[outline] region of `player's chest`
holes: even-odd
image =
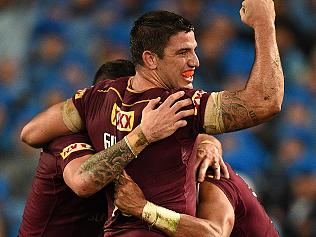
[[[113,100],[106,103],[102,107],[97,110],[92,112],[89,116],[86,126],[91,140],[96,150],[100,150],[105,149],[113,145],[120,140],[137,126],[140,124],[141,119],[142,111],[146,103],[139,103],[126,106],[127,105],[118,100]]]

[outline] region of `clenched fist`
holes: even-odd
[[[255,29],[256,27],[265,26],[269,26],[274,25],[275,17],[275,13],[274,4],[273,0],[245,0],[242,2],[242,6],[240,10],[240,14],[242,22]]]

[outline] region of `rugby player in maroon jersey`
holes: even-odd
[[[146,13],[136,21],[131,32],[131,43],[132,59],[136,67],[136,75],[131,78],[122,78],[113,82],[99,84],[95,87],[78,91],[72,99],[52,107],[32,120],[23,130],[21,136],[22,140],[33,146],[41,144],[59,135],[86,129],[93,145],[98,153],[79,166],[78,177],[85,181],[86,185],[81,188],[94,192],[101,189],[116,177],[126,167],[127,171],[141,188],[149,201],[181,213],[195,215],[195,176],[194,172],[195,160],[190,158],[196,137],[201,132],[212,134],[234,131],[257,125],[268,120],[280,111],[283,98],[283,75],[275,37],[274,20],[275,16],[273,0],[245,0],[240,11],[242,21],[255,30],[256,58],[248,82],[243,90],[232,92],[227,91],[208,93],[198,90],[191,89],[194,71],[199,65],[198,59],[195,53],[196,43],[191,23],[176,14],[164,11],[159,11]],[[165,124],[149,128],[150,123],[139,127],[143,108],[149,100],[161,96],[162,102],[180,88],[186,88],[184,97],[192,100],[194,105],[187,104],[189,109],[193,110],[194,115],[181,122],[181,128],[167,138],[157,142],[155,136]],[[106,236],[120,235],[127,236],[161,236],[161,232],[151,231],[140,221],[133,217],[122,219],[114,219],[107,226]],[[171,232],[176,231],[180,219],[179,215],[164,216],[166,222],[156,221]],[[211,161],[206,159],[203,163],[199,180],[203,181],[205,172]],[[119,150],[103,149],[119,140]],[[113,200],[113,191],[109,185],[107,189],[110,204]],[[192,224],[205,226],[198,218],[191,217]],[[152,112],[158,113],[166,107],[160,106]],[[176,127],[172,126],[166,137],[174,131]],[[57,125],[57,129],[48,126],[51,122]],[[181,110],[178,115],[185,116]],[[109,205],[110,210],[115,208]]]
[[[195,226],[190,223],[191,217],[184,214],[180,214],[180,221],[177,230],[173,233],[164,228],[159,228],[169,236],[190,237],[190,236],[221,237],[243,237],[247,236],[266,237],[280,237],[271,220],[257,199],[256,195],[238,174],[227,164],[228,170],[230,175],[229,179],[223,177],[219,180],[214,178],[214,174],[213,170],[209,170],[204,182],[200,183],[199,188],[197,215],[204,224],[204,226]],[[148,204],[142,192],[134,181],[124,172],[116,183],[115,204],[123,213],[133,215],[147,222],[149,226],[157,226],[154,222],[158,220],[157,214],[162,208],[152,204]],[[215,156],[215,161],[220,160],[222,152],[221,143],[214,137],[203,134],[198,136],[196,143],[196,149],[193,155],[202,156]],[[153,217],[146,216],[144,208],[146,205],[155,210]],[[182,227],[190,225],[190,229]]]
[[[78,133],[57,138],[44,146],[40,158],[32,184],[32,188],[27,199],[18,236],[23,237],[37,236],[54,237],[70,237],[68,236],[84,237],[89,236],[94,237],[103,236],[103,226],[107,216],[107,204],[105,192],[102,190],[89,197],[83,198],[81,193],[75,193],[78,191],[71,181],[74,168],[74,164],[76,159],[83,161],[87,159],[95,152],[91,145],[87,135]],[[130,61],[124,60],[115,60],[103,64],[96,73],[93,84],[99,81],[112,79],[135,74],[134,66]]]

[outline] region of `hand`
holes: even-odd
[[[245,0],[242,2],[242,6],[240,10],[240,14],[242,22],[253,28],[255,28],[258,26],[267,26],[274,25],[275,17],[275,13],[274,4],[273,0]]]
[[[160,101],[160,98],[155,99],[150,101],[144,109],[142,113],[142,118],[140,126],[142,131],[149,143],[160,140],[169,136],[175,132],[179,128],[187,125],[187,121],[182,119],[186,117],[194,114],[194,109],[184,110],[180,110],[183,108],[192,104],[192,100],[190,98],[177,101],[179,99],[185,94],[182,90],[171,95],[156,109],[154,109],[155,105]]]
[[[115,199],[114,203],[118,208],[120,210],[125,214],[134,216],[140,218],[142,217],[142,213],[143,209],[147,202],[142,191],[141,190],[138,186],[125,171],[124,169],[122,173],[119,177],[115,182],[115,193],[114,195]]]
[[[197,153],[196,168],[199,167],[198,180],[199,182],[203,182],[206,174],[207,168],[212,167],[214,171],[214,176],[216,179],[220,179],[221,172],[221,170],[224,175],[225,178],[229,178],[229,175],[227,167],[224,162],[222,156],[222,147],[220,141],[214,137],[209,135],[204,134],[200,134],[196,140],[197,144]]]

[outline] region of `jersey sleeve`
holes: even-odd
[[[94,154],[95,152],[92,146],[87,134],[85,133],[77,133],[79,134],[74,134],[60,137],[53,140],[46,148],[49,153],[54,155],[57,159],[57,160],[61,167],[62,171],[63,171],[67,164],[71,161],[77,158],[90,154]]]
[[[193,121],[193,129],[196,134],[198,134],[202,132],[205,132],[204,123],[205,125],[205,120],[206,106],[211,95],[211,94],[201,90],[200,90],[191,89],[186,91],[186,95],[192,100],[194,112]]]
[[[89,88],[80,89],[73,95],[72,100],[77,110],[84,125],[86,125],[86,122],[88,118],[88,115],[98,110],[99,106],[102,106],[102,99],[100,99],[100,96],[102,96],[102,93],[96,93],[96,92],[104,90],[106,90],[109,85],[110,85],[111,81],[103,81],[98,83],[94,86],[92,86]]]

